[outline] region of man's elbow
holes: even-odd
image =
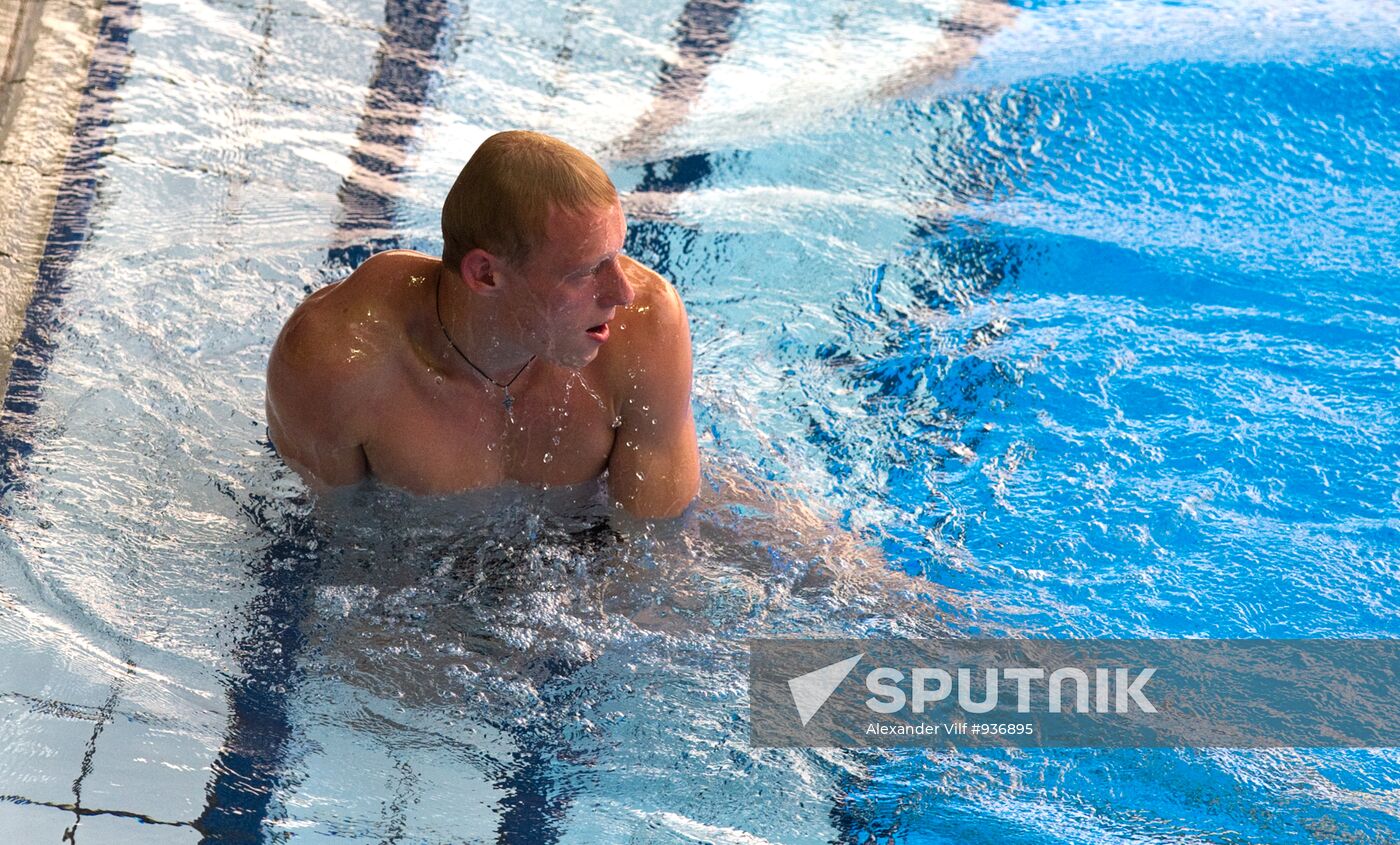
[[[284,428],[283,422],[269,407],[268,424],[269,440],[277,454],[286,465],[297,473],[312,491],[319,494],[338,487],[353,486],[368,476],[368,461],[361,447],[334,449],[319,447],[314,443],[305,443]]]
[[[288,454],[279,450],[279,454],[284,462],[300,476],[313,493],[322,494],[334,489],[356,485],[367,477],[366,469],[362,460],[347,459],[333,460],[317,460],[313,455],[309,460],[299,455]]]
[[[621,500],[617,503],[629,517],[642,520],[667,520],[679,518],[686,510],[695,497],[694,493],[688,496],[676,496],[665,499],[639,498]]]
[[[673,519],[682,515],[695,499],[699,491],[698,461],[696,466],[682,468],[679,472],[659,473],[649,479],[644,472],[638,473],[635,486],[629,485],[621,491],[614,485],[615,502],[633,518],[651,520]]]

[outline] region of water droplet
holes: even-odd
[[[434,380],[436,384],[441,384],[445,381],[442,375],[437,375]]]
[[[553,460],[553,456],[551,452],[546,452],[542,459],[543,463],[549,463]]]

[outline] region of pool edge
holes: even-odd
[[[105,0],[20,0],[0,16],[0,58],[4,74],[0,82],[0,196],[14,199],[8,204],[12,212],[0,215],[0,377],[8,382],[15,347],[23,331],[27,310],[33,294],[76,125],[85,81],[98,36]]]

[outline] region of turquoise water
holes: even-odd
[[[910,3],[870,8],[840,3],[542,4],[523,16],[504,3],[240,3],[112,4],[34,309],[7,395],[0,647],[0,830],[81,842],[947,842],[1390,842],[1400,838],[1400,756],[1391,750],[957,752],[775,751],[748,747],[744,638],[757,633],[1120,637],[1396,637],[1398,618],[1400,307],[1395,304],[1400,208],[1400,8],[1354,2]],[[423,502],[363,490],[336,527],[318,519],[265,442],[262,371],[274,334],[297,301],[366,256],[365,244],[437,250],[437,204],[477,141],[507,126],[555,132],[600,157],[626,197],[629,252],[673,280],[688,305],[696,351],[695,406],[707,476],[720,490],[687,521],[627,551],[602,532],[583,539],[590,489]],[[883,558],[884,580],[790,506],[768,500],[807,502]],[[847,575],[837,586],[808,578],[825,565]],[[733,478],[760,492],[736,507]]]

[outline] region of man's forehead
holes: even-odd
[[[572,257],[582,257],[598,252],[601,248],[604,253],[621,247],[613,241],[625,236],[625,220],[618,202],[608,206],[574,210],[553,206],[548,213],[546,220],[546,240],[551,251],[557,254],[566,254]]]
[[[563,229],[575,230],[580,229],[592,230],[604,228],[611,225],[616,221],[620,222],[622,217],[620,203],[616,201],[610,205],[580,208],[569,208],[552,204],[546,216],[546,229],[552,232]]]

